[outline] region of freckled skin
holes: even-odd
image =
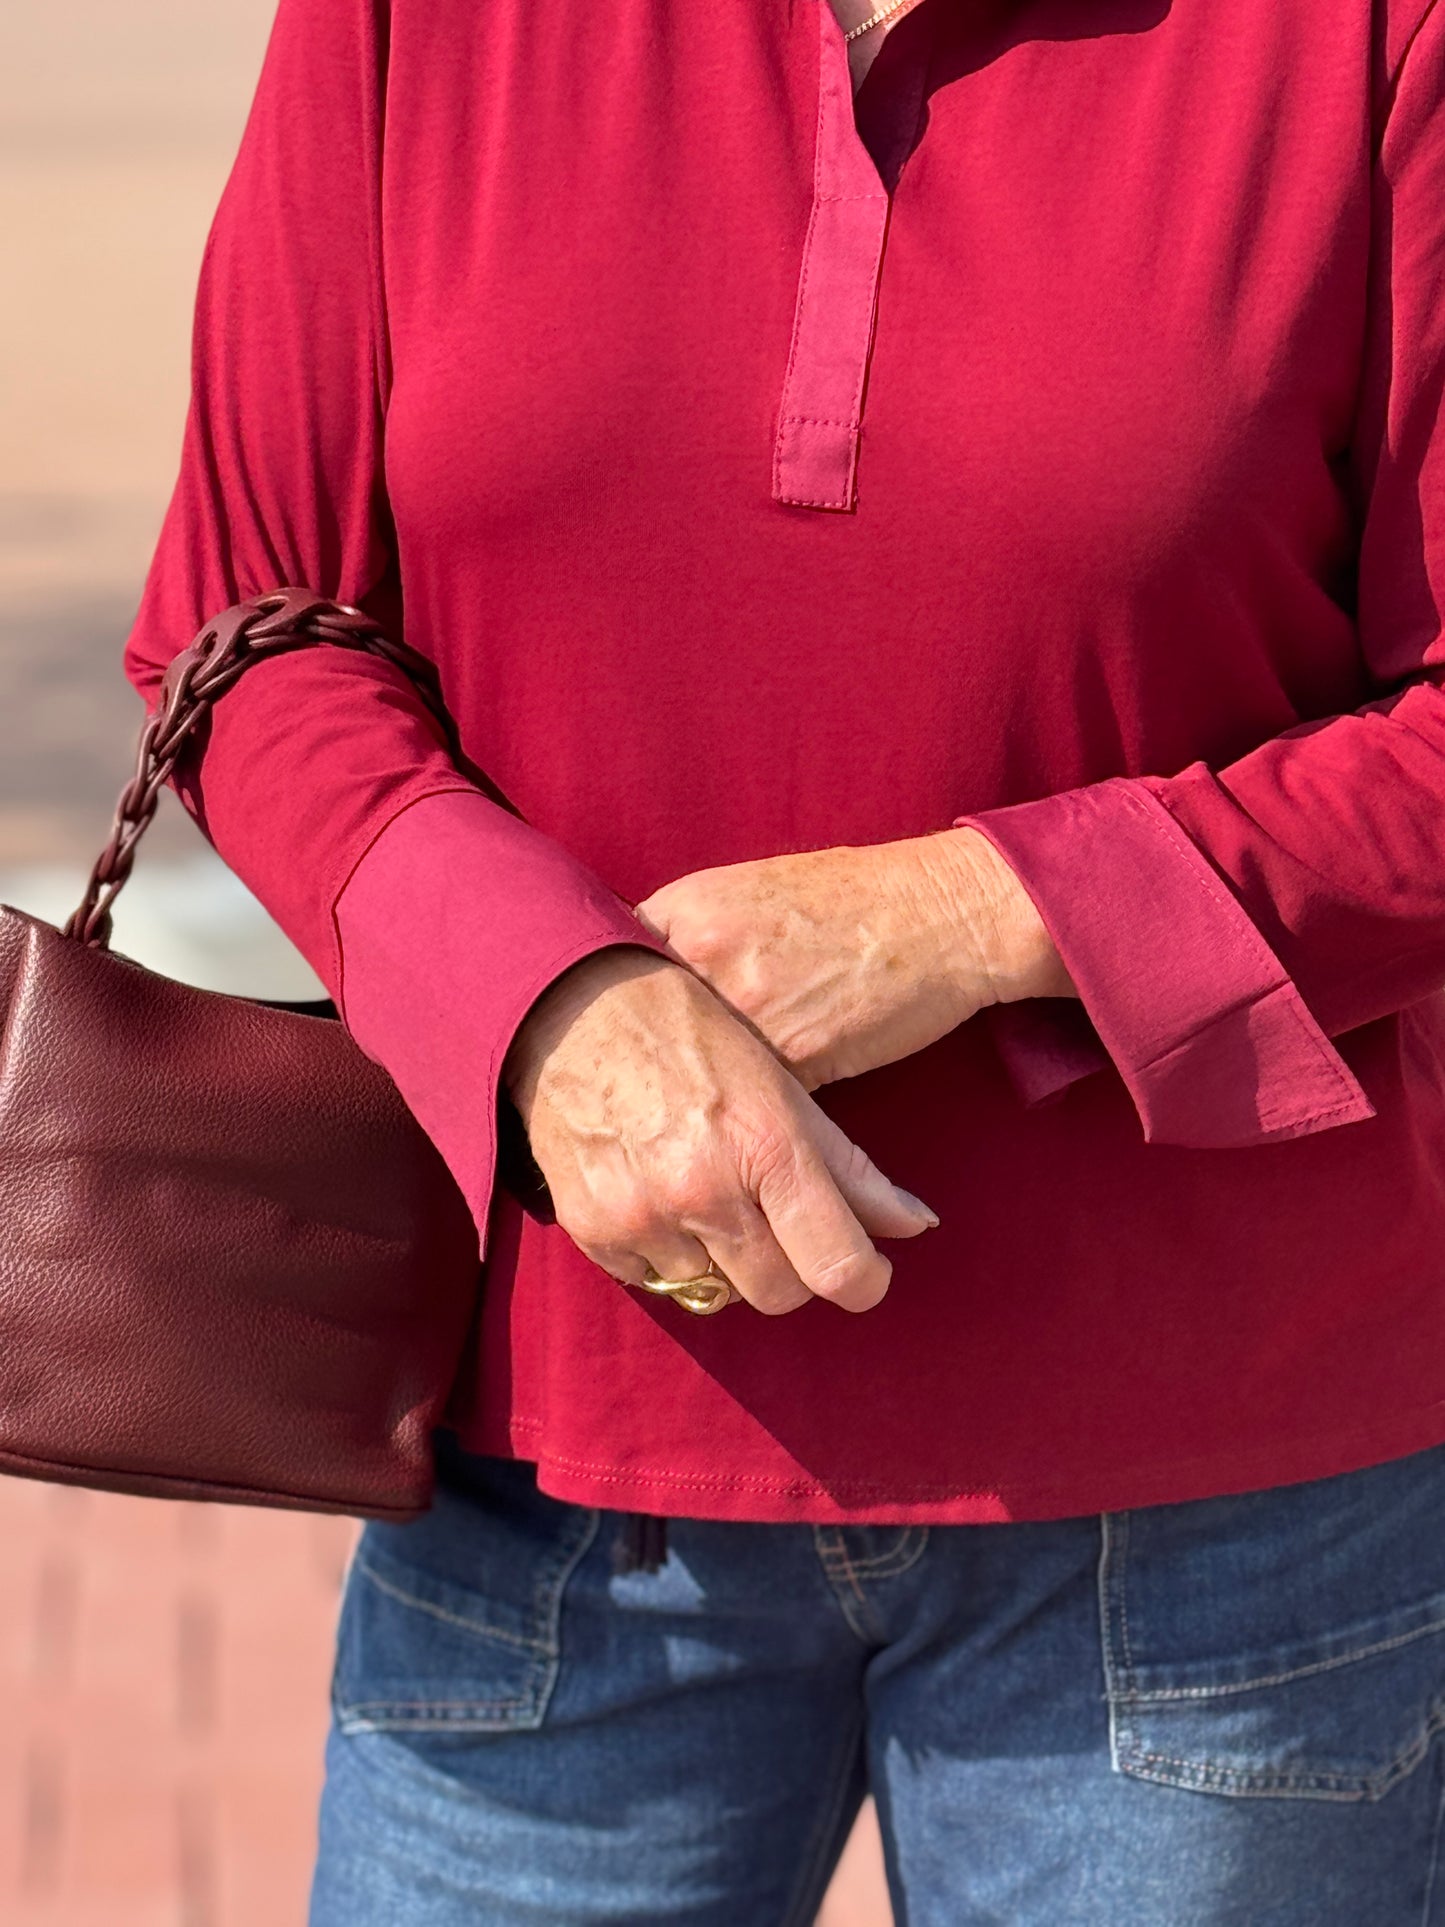
[[[973,829],[862,847],[843,846],[703,870],[669,884],[636,906],[638,916],[755,1029],[809,1090],[896,1060],[925,1047],[989,1004],[1029,996],[1074,994],[1039,914],[988,840]]]
[[[615,946],[583,960],[561,975],[534,1005],[504,1061],[503,1074],[551,1193],[558,1223],[589,1258],[614,1276],[637,1285],[648,1262],[666,1279],[694,1278],[714,1262],[754,1308],[769,1313],[791,1311],[820,1296],[851,1312],[870,1309],[887,1291],[892,1266],[871,1238],[914,1236],[936,1221],[918,1201],[894,1186],[821,1110],[755,1032],[732,1014],[690,968],[639,947]]]
[[[985,837],[963,828],[888,844],[797,853],[700,871],[668,884],[634,907],[640,922],[668,945],[672,958],[622,944],[581,959],[546,989],[518,1029],[502,1070],[554,1202],[558,1224],[596,1264],[625,1282],[640,1283],[647,1263],[666,1279],[693,1278],[714,1264],[756,1310],[779,1314],[821,1297],[850,1312],[871,1309],[886,1293],[892,1268],[873,1238],[915,1236],[937,1220],[924,1204],[893,1184],[811,1099],[812,1089],[919,1051],[991,1002],[1074,992],[1036,910]]]

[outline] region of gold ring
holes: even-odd
[[[680,1280],[665,1280],[650,1264],[646,1264],[640,1288],[656,1294],[670,1297],[690,1312],[700,1316],[712,1315],[742,1297],[728,1278],[711,1263],[706,1271],[692,1278]]]

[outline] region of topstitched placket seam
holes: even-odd
[[[839,106],[837,76],[830,71],[829,0],[819,0],[818,114],[815,128],[814,193],[802,258],[790,351],[774,445],[773,498],[797,506],[851,510],[854,504],[861,403],[873,333],[879,277],[890,202],[881,182],[862,192],[849,191],[841,167],[864,163],[850,97]],[[839,122],[844,106],[850,122],[845,129]]]

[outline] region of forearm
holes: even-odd
[[[918,839],[920,861],[930,870],[951,921],[958,930],[967,932],[968,947],[992,992],[987,1002],[1003,1004],[1044,997],[1077,998],[1078,992],[1039,912],[1014,871],[984,835],[969,827],[952,827]]]

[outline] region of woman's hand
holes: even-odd
[[[738,1021],[691,971],[643,947],[617,946],[582,959],[551,984],[530,1010],[507,1053],[502,1072],[553,1200],[557,1222],[590,1259],[619,1279],[637,1285],[649,1262],[663,1278],[689,1278],[706,1271],[710,1257],[754,1307],[769,1314],[789,1311],[818,1296],[854,1312],[875,1306],[887,1290],[892,1266],[871,1238],[912,1236],[938,1221],[921,1202],[892,1184],[825,1114],[749,1028]]]
[[[986,1005],[1027,996],[1076,994],[1045,927],[1013,872],[979,831],[961,828],[894,842],[790,854],[697,871],[665,886],[635,906],[637,916],[759,1034],[808,1091],[910,1055],[946,1034]]]

